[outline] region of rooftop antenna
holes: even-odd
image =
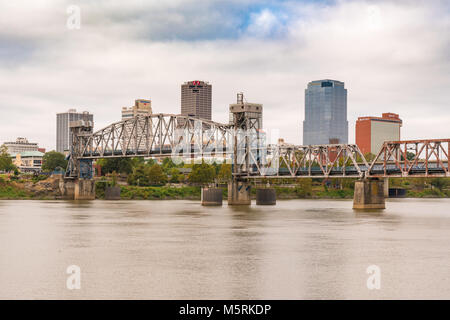
[[[237,92],[237,104],[243,104],[244,102],[244,96],[243,92],[239,92],[238,94]]]

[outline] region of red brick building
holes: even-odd
[[[385,141],[396,141],[400,140],[400,129],[402,125],[402,120],[400,119],[398,114],[392,113],[383,113],[381,117],[375,117],[371,116],[363,117],[359,117],[356,123],[355,130],[356,128],[356,143],[362,152],[364,154],[371,153],[375,155],[378,153]]]

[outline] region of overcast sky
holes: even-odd
[[[49,149],[55,149],[56,113],[74,109],[93,112],[96,130],[120,119],[121,107],[131,106],[136,98],[151,98],[154,113],[180,113],[180,85],[187,80],[208,80],[213,86],[213,121],[226,122],[228,118],[228,105],[235,102],[237,91],[243,91],[247,101],[264,104],[264,125],[266,129],[280,129],[280,135],[291,143],[301,144],[304,113],[304,91],[309,81],[328,78],[343,81],[348,91],[349,142],[354,143],[354,125],[358,116],[379,115],[383,112],[399,113],[404,122],[402,133],[403,139],[434,138],[450,138],[450,8],[449,1],[330,1],[182,0],[150,1],[128,0],[42,1],[0,0],[0,143],[23,136]],[[81,8],[81,29],[67,28],[67,9],[71,4]]]

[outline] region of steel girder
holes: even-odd
[[[383,177],[387,176],[398,177],[406,177],[410,176],[419,177],[450,177],[449,169],[450,167],[450,139],[432,139],[430,140],[388,141],[384,143],[381,149],[369,167],[367,175],[373,177]]]
[[[82,158],[130,157],[141,156],[155,157],[162,156],[178,155],[185,151],[193,156],[216,155],[224,155],[229,130],[229,126],[218,123],[180,115],[160,114],[154,114],[150,116],[140,116],[115,123],[92,134],[83,144],[80,149]]]
[[[313,178],[311,177],[324,178],[332,177],[335,178],[354,177],[358,178],[363,177],[369,165],[357,145],[351,144],[331,144],[329,145],[310,145],[306,146],[284,145],[273,145],[267,147],[267,151],[263,150],[261,154],[268,154],[260,161],[254,158],[254,152],[251,153],[255,169],[247,178]]]
[[[405,177],[409,176],[420,177],[450,177],[450,139],[395,141],[385,142],[382,148],[370,165],[356,144],[338,144],[299,146],[293,145],[266,145],[265,134],[258,126],[245,117],[238,123],[239,127],[181,115],[163,114],[154,114],[146,117],[141,116],[114,123],[94,133],[89,126],[76,126],[72,128],[72,143],[67,176],[74,177],[79,174],[79,161],[89,159],[142,156],[147,157],[184,157],[195,158],[214,157],[233,158],[237,167],[233,174],[245,179],[262,178],[320,178]]]

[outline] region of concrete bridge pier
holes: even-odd
[[[256,204],[259,205],[276,205],[276,190],[272,188],[261,188],[256,190]]]
[[[74,200],[95,200],[95,181],[92,179],[79,179],[75,181]]]
[[[384,194],[385,190],[384,186],[385,182],[384,180],[373,179],[367,178],[355,182],[354,195],[353,209],[385,209],[385,198]]]
[[[383,179],[384,183],[384,196],[385,198],[389,198],[389,178],[387,177]]]
[[[247,182],[235,180],[234,180],[228,184],[228,205],[250,205],[251,203],[251,185]]]
[[[68,200],[72,200],[74,199],[75,189],[75,181],[70,179],[65,179],[61,177],[61,179],[59,181],[59,188],[62,199]]]
[[[92,179],[61,179],[59,183],[59,188],[63,199],[70,200],[95,200],[95,181]]]
[[[218,188],[202,188],[201,195],[201,202],[202,206],[222,206],[223,198],[223,193],[222,189]]]

